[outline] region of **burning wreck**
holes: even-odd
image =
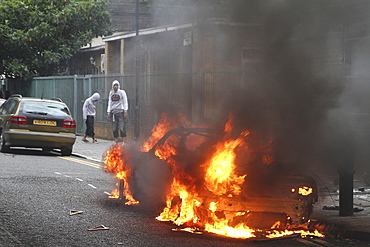
[[[140,152],[130,151],[129,146],[115,145],[106,153],[105,169],[115,174],[123,183],[125,189],[121,192],[129,204],[147,203],[155,198],[160,201],[163,209],[156,219],[160,221],[170,221],[179,227],[175,231],[207,232],[234,238],[274,238],[295,234],[303,236],[315,236],[324,237],[322,233],[308,228],[313,205],[318,200],[316,184],[312,178],[296,171],[282,172],[272,153],[272,140],[264,140],[249,131],[234,134],[232,118],[229,118],[222,131],[209,128],[177,128],[164,116],[152,132],[152,136],[142,145]],[[161,170],[159,174],[155,172]]]

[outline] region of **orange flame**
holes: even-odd
[[[236,169],[237,147],[249,148],[244,141],[251,132],[245,131],[240,133],[236,138],[232,138],[233,124],[233,119],[231,115],[225,125],[223,135],[212,148],[212,154],[201,164],[193,164],[201,167],[204,176],[200,180],[193,177],[186,170],[176,159],[181,153],[177,144],[178,139],[170,139],[158,146],[154,146],[167,132],[179,126],[179,121],[170,119],[166,114],[162,114],[162,118],[157,125],[153,128],[151,137],[142,145],[141,151],[146,152],[152,149],[157,157],[167,163],[172,169],[172,183],[166,195],[166,206],[156,219],[160,221],[170,221],[179,226],[184,227],[179,231],[186,231],[196,233],[203,231],[235,238],[254,238],[262,232],[258,229],[254,229],[243,223],[233,222],[234,217],[244,217],[249,211],[235,212],[224,212],[222,206],[226,198],[232,197],[236,198],[241,197],[242,190],[247,174],[237,174]],[[132,197],[129,184],[131,173],[129,155],[121,146],[112,146],[110,151],[107,151],[105,163],[108,170],[115,173],[118,178],[124,181],[125,195],[129,205],[140,203]],[[313,236],[323,237],[324,235],[317,231],[313,233],[305,229],[278,230],[283,224],[278,220],[264,236],[268,238],[276,238],[299,233],[302,237]],[[271,140],[267,145],[265,143],[252,148],[264,148],[268,153],[262,157],[262,164],[269,165],[273,163]],[[303,186],[297,189],[299,194],[308,195],[312,192],[312,188]],[[293,193],[297,190],[292,188]]]
[[[308,236],[321,237],[321,238],[325,237],[325,235],[321,233],[316,229],[312,232],[307,230],[301,229],[295,230],[291,230],[287,229],[283,231],[273,230],[267,235],[264,237],[269,238],[278,238],[291,235],[298,234],[303,238]]]
[[[144,143],[141,148],[141,152],[146,152],[150,150],[169,130],[188,124],[189,124],[185,119],[185,117],[180,114],[178,115],[178,119],[171,119],[166,113],[162,113],[159,122],[152,130],[152,134]]]
[[[167,206],[163,211],[156,219],[162,221],[171,221],[178,225],[189,223],[201,225],[206,231],[227,236],[244,238],[253,237],[253,230],[243,224],[239,224],[234,227],[229,226],[229,220],[220,218],[216,215],[217,202],[210,202],[209,205],[208,215],[209,221],[199,220],[196,212],[201,203],[201,199],[197,200],[198,195],[190,189],[193,189],[189,185],[185,185],[183,180],[180,180],[179,169],[176,169],[172,185],[170,191],[167,196]],[[243,184],[246,175],[238,176],[235,173],[235,166],[234,162],[236,155],[234,151],[242,142],[249,133],[248,131],[242,132],[236,140],[230,138],[232,130],[232,117],[225,126],[225,137],[216,144],[214,153],[208,161],[202,165],[205,171],[205,187],[215,195],[219,196],[227,194],[229,196],[241,194],[241,189],[240,185]],[[173,201],[176,196],[180,197],[181,202],[173,205]],[[177,164],[172,164],[175,168]],[[170,161],[169,156],[166,160]]]
[[[170,192],[167,196],[166,204],[167,204],[163,211],[156,219],[160,221],[172,221],[177,225],[181,225],[185,223],[190,221],[190,222],[195,220],[195,211],[194,213],[195,198],[192,194],[188,192],[186,186],[182,184],[174,178],[172,183]],[[181,199],[181,203],[173,205],[173,199],[177,196]]]
[[[245,136],[249,135],[249,131],[243,132],[236,140],[227,139],[231,132],[231,125],[230,120],[225,127],[225,131],[226,133],[225,138],[216,144],[216,150],[211,158],[204,166],[206,170],[205,177],[205,184],[208,189],[212,192],[217,195],[223,195],[229,193],[236,195],[241,193],[240,185],[244,183],[244,179],[246,175],[241,176],[237,176],[234,171],[236,167],[234,163],[236,156],[234,151],[237,146],[243,141]]]
[[[124,184],[124,195],[127,201],[129,201],[124,204],[128,205],[132,205],[139,204],[139,201],[135,200],[132,195],[129,184],[129,180],[131,175],[131,168],[130,170],[131,165],[128,160],[129,160],[129,153],[125,151],[123,145],[112,145],[109,151],[106,150],[104,163],[105,165],[103,168],[110,172],[114,173],[118,179],[122,180]],[[119,192],[117,197],[114,198],[119,198]]]
[[[119,197],[119,193],[118,189],[116,189],[112,191],[110,196],[108,197],[111,198],[118,199]]]
[[[313,189],[309,187],[305,186],[301,186],[303,187],[300,187],[298,193],[304,196],[307,196],[313,193]]]

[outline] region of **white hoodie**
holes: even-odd
[[[100,94],[98,93],[94,93],[92,96],[86,99],[83,105],[83,119],[86,120],[88,115],[93,116],[95,116],[96,112],[95,107],[96,109],[95,102],[98,101],[100,98]]]
[[[120,89],[120,83],[116,80],[112,82],[112,88],[109,94],[108,103],[107,113],[109,114],[112,112],[113,114],[119,112],[127,112],[128,110],[128,102],[126,93],[124,90]],[[114,91],[113,86],[116,84],[118,84],[118,90],[116,91]]]

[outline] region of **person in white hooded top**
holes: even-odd
[[[83,105],[82,112],[83,110],[83,120],[85,121],[86,125],[86,130],[84,135],[81,141],[88,142],[87,137],[91,137],[94,144],[98,141],[95,139],[94,126],[94,118],[96,114],[96,108],[95,104],[100,98],[100,94],[95,92],[92,96],[86,99]]]
[[[124,90],[120,89],[120,85],[119,81],[115,80],[112,83],[112,88],[110,91],[108,99],[108,106],[107,111],[108,115],[107,116],[109,120],[112,119],[113,136],[116,143],[118,143],[119,134],[122,138],[122,142],[126,142],[126,135],[125,120],[128,115],[128,102],[126,93]]]

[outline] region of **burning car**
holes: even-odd
[[[140,200],[146,201],[148,197],[163,199],[164,209],[156,219],[160,221],[170,221],[188,231],[205,231],[231,237],[244,238],[255,237],[256,232],[263,230],[277,230],[290,229],[308,222],[313,209],[313,205],[317,200],[317,190],[315,181],[307,175],[294,171],[282,172],[278,163],[273,160],[269,140],[262,143],[247,130],[234,136],[229,122],[221,132],[210,128],[174,128],[154,139],[154,135],[145,142],[139,153],[129,152],[122,146],[114,146],[106,154],[106,169],[117,174],[117,170],[125,171],[118,177],[124,180],[124,193],[129,204],[138,204]],[[122,162],[117,162],[117,157],[113,158],[114,148],[121,149]],[[162,171],[159,176],[153,171]],[[145,173],[146,168],[150,170]]]

